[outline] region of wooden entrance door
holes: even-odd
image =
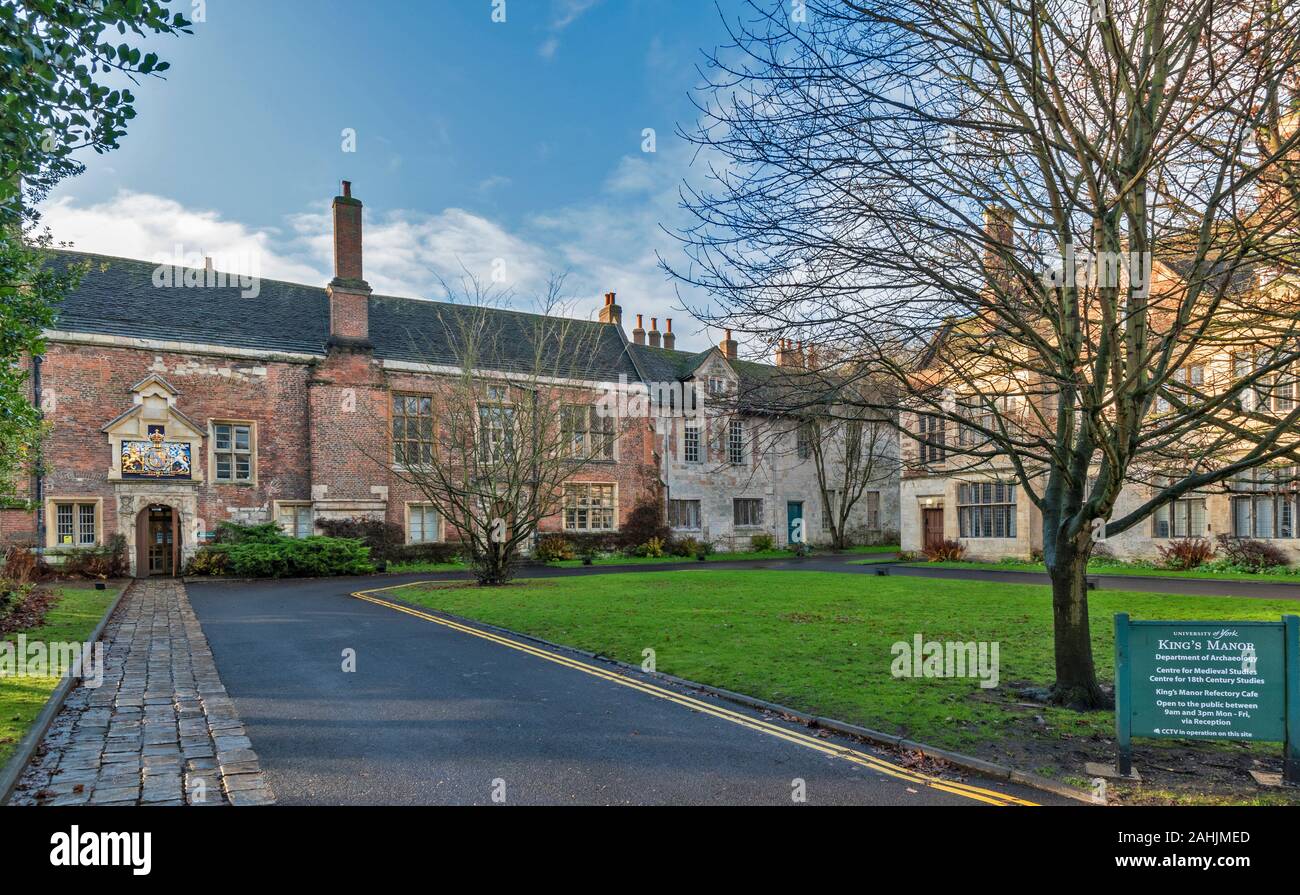
[[[178,515],[173,507],[162,505],[151,505],[141,511],[137,523],[137,577],[162,576],[174,576],[178,573],[179,557]]]
[[[923,544],[925,549],[935,548],[942,544],[944,540],[943,508],[923,508]]]

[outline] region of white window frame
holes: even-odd
[[[438,543],[443,540],[444,522],[442,515],[435,504],[427,502],[409,501],[405,503],[404,522],[405,544],[419,544]],[[432,511],[436,516],[432,538],[427,536],[427,511]],[[415,515],[419,515],[422,537],[417,539],[412,537],[413,526],[412,521]]]
[[[258,437],[256,420],[212,419],[209,422],[209,447],[208,456],[212,483],[219,484],[257,485],[257,467]],[[236,462],[239,456],[248,456],[249,475],[246,479],[233,476],[237,467]],[[221,478],[218,473],[218,457],[223,455],[230,456],[231,477]],[[218,427],[228,427],[230,431],[230,443],[227,449],[218,449]],[[237,429],[248,429],[248,450],[240,450],[235,448]]]
[[[703,451],[704,435],[702,422],[684,422],[683,435],[683,462],[693,464],[703,462]],[[692,458],[692,448],[694,454]]]
[[[727,455],[728,463],[733,466],[745,466],[748,453],[746,444],[747,436],[747,429],[745,421],[733,419],[729,421],[727,432]]]

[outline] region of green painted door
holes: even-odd
[[[787,506],[788,538],[788,543],[804,543],[805,535],[803,519],[803,501],[788,501]]]

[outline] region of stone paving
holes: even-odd
[[[20,781],[10,805],[268,805],[276,801],[237,713],[218,675],[209,647],[180,580],[138,580],[120,603],[105,631],[104,684],[96,689],[79,684],[69,696]]]

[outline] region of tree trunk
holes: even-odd
[[[1056,680],[1052,690],[1052,702],[1077,709],[1092,709],[1108,707],[1112,703],[1097,683],[1091,645],[1086,580],[1088,551],[1062,545],[1048,564],[1048,573],[1052,583],[1056,672]]]
[[[513,576],[515,560],[513,546],[492,542],[474,561],[475,573],[479,584],[483,586],[499,586],[508,583]]]

